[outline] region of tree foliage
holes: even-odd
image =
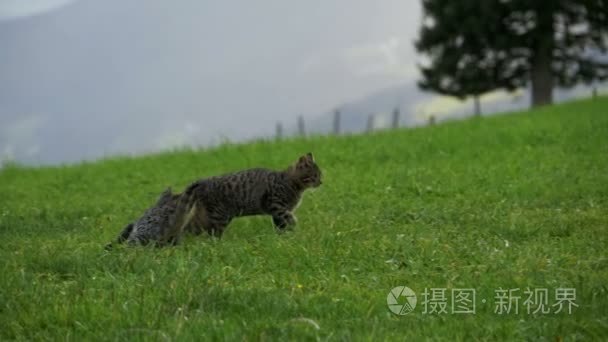
[[[533,104],[538,105],[552,102],[551,91],[555,85],[570,87],[582,82],[586,83],[608,79],[608,61],[605,57],[608,50],[608,0],[493,0],[475,1],[423,0],[424,19],[416,46],[419,51],[429,57],[428,63],[421,66],[422,79],[419,83],[421,88],[459,97],[475,96],[497,89],[513,90],[531,84]]]

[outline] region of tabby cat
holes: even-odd
[[[154,242],[159,247],[164,246],[169,244],[174,245],[178,243],[185,227],[190,221],[195,211],[196,203],[189,196],[182,194],[173,194],[171,188],[167,188],[160,196],[154,206],[150,208],[136,221],[127,225],[122,231],[115,242],[119,244],[125,242],[131,245],[139,244],[144,245]],[[106,250],[111,250],[113,243],[106,245]]]
[[[295,226],[296,220],[293,212],[297,207],[305,190],[320,186],[322,173],[315,161],[311,152],[298,159],[295,163],[284,170],[278,171],[260,168],[251,169],[229,174],[199,180],[188,186],[184,193],[189,196],[195,201],[196,211],[190,225],[185,229],[199,235],[203,230],[214,237],[221,237],[224,231],[233,218],[252,215],[270,215],[277,231],[282,232],[287,228]]]

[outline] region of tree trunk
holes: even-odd
[[[531,99],[532,97],[531,105],[534,107],[552,104],[553,100],[553,90],[554,82],[552,70],[554,38],[553,17],[553,13],[549,11],[545,13],[539,10],[538,15],[537,30],[536,34],[537,36],[532,58],[531,63],[531,86],[532,90]]]
[[[552,104],[553,78],[551,67],[551,57],[544,54],[539,54],[533,57],[531,74],[532,92],[532,107],[535,107]]]

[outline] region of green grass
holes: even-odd
[[[38,168],[6,167],[0,174],[0,340],[199,340],[203,339],[250,340],[300,339],[341,340],[499,340],[506,339],[549,340],[608,339],[608,97],[549,107],[531,112],[446,123],[434,127],[380,132],[367,135],[302,139],[225,146],[205,151],[181,151],[135,158],[119,158],[71,166]],[[102,249],[127,222],[137,217],[167,185],[180,190],[194,179],[256,166],[282,168],[306,151],[313,151],[324,172],[324,186],[307,194],[297,213],[300,222],[295,232],[277,236],[266,217],[235,219],[220,242],[204,236],[187,238],[178,248],[120,248],[108,253]],[[576,309],[569,313],[527,314],[523,305],[526,296],[520,292],[519,314],[495,314],[495,289],[547,288],[553,305],[555,288],[576,288]],[[439,315],[423,313],[422,294],[425,288],[476,288],[476,315],[450,314]],[[405,284],[418,294],[418,307],[406,316],[396,316],[387,309],[386,298],[391,288]]]

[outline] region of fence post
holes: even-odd
[[[429,118],[429,125],[431,126],[435,125],[436,121],[436,119],[434,115],[431,115]]]
[[[334,134],[338,135],[340,132],[340,110],[336,109],[334,113],[333,130]]]
[[[592,89],[592,98],[595,99],[596,99],[598,95],[597,87],[595,84]]]
[[[367,132],[372,132],[374,128],[374,114],[369,114],[367,122],[367,126],[366,128]]]
[[[474,95],[474,112],[475,116],[481,116],[481,112],[480,99],[479,95],[475,94],[477,95]]]
[[[276,139],[281,139],[283,135],[283,128],[281,123],[279,120],[276,125]]]
[[[393,110],[392,123],[392,127],[393,129],[397,129],[399,127],[400,119],[400,111],[399,107],[397,107]]]
[[[298,132],[300,136],[304,136],[306,135],[305,130],[305,124],[304,119],[302,115],[301,115],[299,116],[298,117],[298,122],[297,120],[298,128]]]

